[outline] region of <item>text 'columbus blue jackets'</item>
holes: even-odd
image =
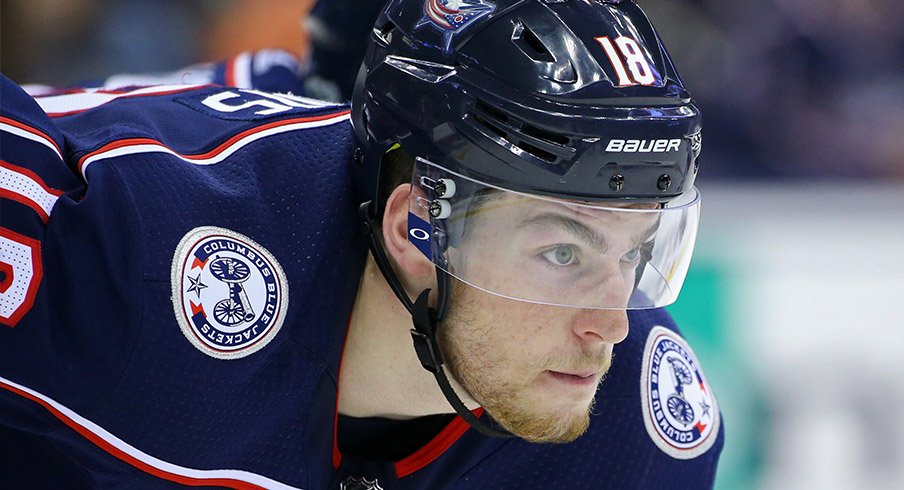
[[[457,417],[422,449],[397,462],[377,462],[343,455],[335,443],[337,381],[343,340],[366,254],[351,189],[354,143],[347,107],[286,95],[208,85],[171,85],[83,91],[32,98],[4,78],[0,130],[0,422],[4,441],[23,441],[16,464],[0,460],[14,487],[76,488],[75,476],[88,488],[169,488],[183,485],[243,488],[695,488],[711,486],[723,438],[717,405],[694,354],[662,310],[632,312],[629,339],[616,346],[614,366],[600,390],[589,433],[572,444],[551,445],[485,438]],[[48,470],[41,482],[18,467],[28,457],[71,465],[71,472]],[[5,459],[16,452],[0,440]]]

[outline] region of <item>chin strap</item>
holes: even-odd
[[[373,203],[369,201],[358,207],[362,219],[360,232],[369,238],[369,247],[377,265],[392,290],[412,316],[414,328],[411,333],[415,350],[421,365],[427,370],[432,373],[444,396],[458,414],[474,429],[486,436],[501,438],[515,437],[508,432],[494,428],[482,421],[469,410],[454,391],[443,369],[443,361],[436,339],[437,324],[444,318],[447,310],[450,288],[450,278],[445,272],[437,267],[438,307],[435,312],[428,305],[430,289],[422,291],[415,302],[411,301],[395,273],[375,232],[376,224],[373,218]]]

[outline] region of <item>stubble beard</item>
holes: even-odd
[[[448,369],[454,377],[497,423],[513,434],[531,442],[554,443],[565,443],[574,441],[588,430],[595,403],[594,396],[586,406],[572,405],[564,409],[554,410],[549,405],[550,400],[542,400],[528,392],[527,387],[505,377],[502,367],[517,366],[509,353],[492,342],[491,329],[498,328],[498,322],[494,322],[492,318],[479,322],[473,308],[464,304],[461,294],[453,294],[448,317],[438,328],[438,342]],[[531,361],[522,371],[540,373],[552,364],[552,360],[540,359]],[[578,361],[582,366],[599,362],[599,356],[587,353]],[[606,368],[611,360],[610,356],[606,361]]]

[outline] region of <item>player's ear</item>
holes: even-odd
[[[384,247],[387,253],[397,268],[397,272],[405,285],[412,286],[416,289],[430,288],[433,281],[434,267],[431,261],[412,243],[408,239],[408,227],[409,195],[412,188],[411,184],[405,183],[395,188],[387,200],[383,215],[382,227]]]

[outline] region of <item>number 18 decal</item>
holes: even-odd
[[[618,77],[618,86],[643,85],[652,85],[656,80],[653,70],[638,43],[630,37],[620,36],[613,41],[608,37],[596,37],[595,39],[601,44],[614,68]]]

